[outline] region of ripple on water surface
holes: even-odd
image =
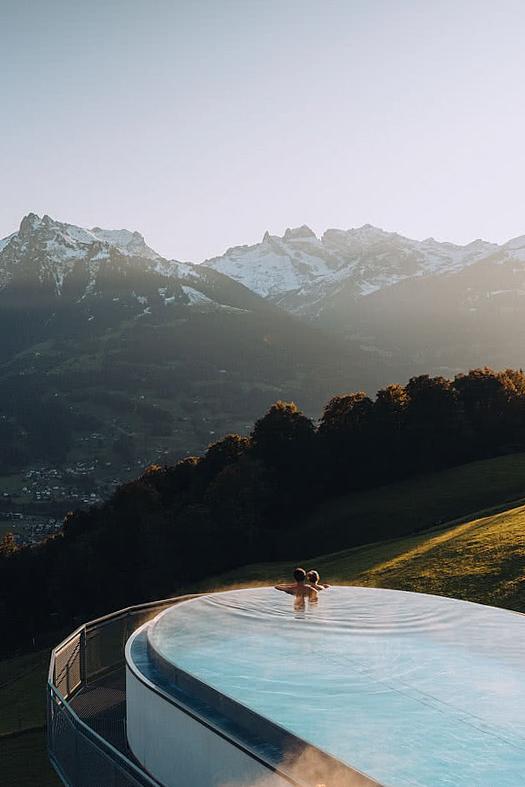
[[[525,784],[525,615],[435,596],[369,588],[337,587],[320,593],[319,602],[296,611],[291,597],[268,588],[219,593],[185,602],[161,614],[147,632],[151,644],[165,659],[303,739],[387,785],[454,785],[460,787],[517,787]]]

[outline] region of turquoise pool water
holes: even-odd
[[[152,647],[168,661],[314,745],[386,785],[412,785],[468,787],[520,787],[525,784],[525,615],[444,598],[380,589],[337,587],[321,592],[318,603],[296,611],[293,598],[269,588],[219,593],[185,602],[163,613],[151,625],[147,634]]]

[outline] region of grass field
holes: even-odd
[[[0,661],[0,736],[7,733],[45,724],[45,690],[49,660],[49,651],[40,651],[15,658]]]
[[[471,463],[442,471],[427,474],[397,483],[333,500],[317,509],[309,520],[305,521],[303,532],[307,548],[303,548],[303,554],[316,554],[341,549],[348,545],[353,531],[365,531],[367,543],[385,538],[382,534],[386,531],[393,537],[429,528],[505,502],[525,498],[525,454],[515,454]],[[315,549],[318,544],[323,544],[323,549]],[[314,547],[314,551],[308,550],[311,543]]]
[[[0,784],[25,787],[54,787],[61,784],[50,765],[47,756],[44,726],[45,720],[45,690],[49,657],[49,651],[41,651],[9,659],[0,661]],[[42,730],[30,731],[24,730],[41,726]]]
[[[335,583],[391,588],[450,596],[525,612],[525,505],[512,509],[433,531],[334,553],[303,561],[296,561],[318,570],[323,580]],[[295,563],[256,564],[224,574],[206,583],[201,583],[200,589],[216,589],[255,584],[271,584],[289,578]]]
[[[63,784],[56,775],[47,758],[45,732],[27,732],[15,737],[4,738],[0,737],[0,783],[5,787],[59,787]]]

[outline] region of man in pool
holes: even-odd
[[[276,585],[275,589],[286,593],[293,596],[304,603],[305,599],[312,601],[316,601],[318,597],[318,594],[316,589],[310,585],[306,584],[307,575],[305,569],[298,567],[292,572],[296,583],[284,585]]]

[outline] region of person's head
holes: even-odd
[[[319,573],[315,570],[309,570],[307,574],[307,578],[309,583],[313,584],[317,584],[319,582],[320,578]]]
[[[294,570],[293,575],[297,583],[304,583],[306,580],[306,571],[302,568],[299,567]]]

